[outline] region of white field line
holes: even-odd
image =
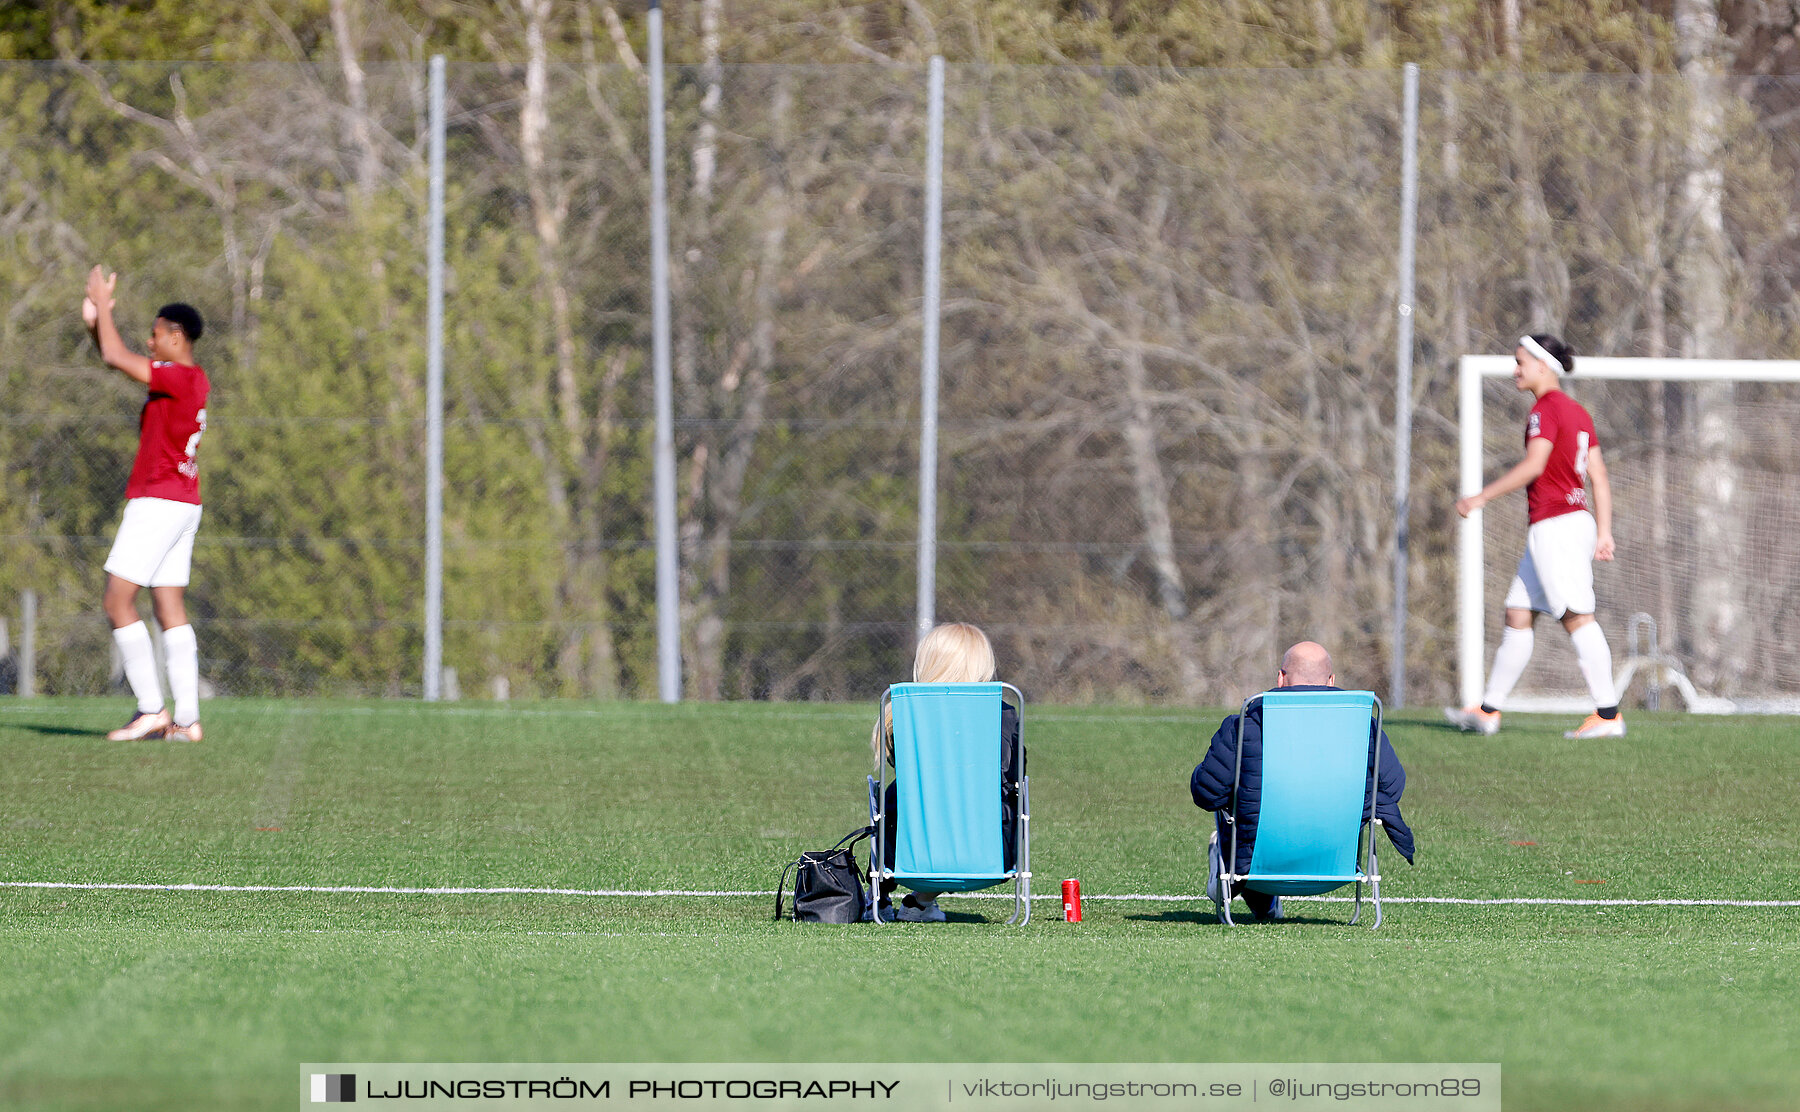
[[[0,881],[0,888],[141,891],[429,895],[528,895],[639,898],[683,897],[772,898],[774,891],[659,889],[642,890],[511,887],[442,887],[259,885],[113,883],[45,881]],[[1383,903],[1501,906],[1692,907],[1800,908],[1800,900],[1652,899],[1595,899],[1528,897],[1503,898],[1389,897]],[[1168,902],[1206,902],[1204,895],[1133,894],[1083,894],[1085,901]],[[942,898],[1008,900],[1015,897],[1002,893],[945,893]],[[1351,902],[1352,897],[1324,896],[1292,896],[1285,899],[1313,902]],[[1033,900],[1060,900],[1060,894],[1035,894]]]

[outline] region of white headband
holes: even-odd
[[[1560,374],[1565,373],[1566,369],[1560,361],[1530,335],[1523,335],[1519,341],[1519,345]]]

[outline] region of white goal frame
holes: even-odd
[[[1601,357],[1578,356],[1573,380],[1606,380],[1777,383],[1800,383],[1800,360],[1744,360]],[[1480,701],[1485,684],[1484,511],[1479,509],[1460,521],[1458,536],[1458,667],[1462,706],[1472,706]],[[1483,488],[1484,438],[1482,407],[1482,379],[1511,377],[1514,366],[1513,355],[1464,355],[1459,362],[1459,404],[1460,494],[1467,497]]]

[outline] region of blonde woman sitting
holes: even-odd
[[[993,649],[987,637],[978,627],[965,623],[949,623],[936,626],[918,642],[911,680],[918,683],[977,683],[994,681],[997,671]],[[1018,744],[1020,723],[1017,709],[1002,702],[1001,797],[1004,867],[1009,870],[1015,868],[1017,849],[1018,781],[1024,774],[1024,752]],[[938,892],[916,891],[906,894],[897,912],[891,904],[891,894],[898,882],[884,878],[874,913],[888,921],[921,922],[944,922],[947,916],[937,902]],[[883,854],[890,867],[895,858],[897,787],[892,781],[886,786],[883,807],[890,820],[884,826]],[[893,760],[893,728],[890,710],[874,729],[871,741],[874,752],[891,764]],[[1021,767],[1013,767],[1015,753]]]

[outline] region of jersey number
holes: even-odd
[[[1585,483],[1588,469],[1589,433],[1585,431],[1580,431],[1577,437],[1577,455],[1574,465],[1575,471],[1579,480]]]
[[[198,428],[187,440],[184,453],[186,458],[178,467],[180,473],[190,478],[196,477],[198,473],[196,458],[198,448],[206,426],[206,410],[201,407],[196,416]]]
[[[186,444],[185,454],[190,461],[196,457],[198,447],[206,427],[206,411],[203,407],[197,413],[198,430],[191,435]],[[1583,452],[1585,456],[1585,432],[1582,436]],[[1583,463],[1580,467],[1586,467]]]

